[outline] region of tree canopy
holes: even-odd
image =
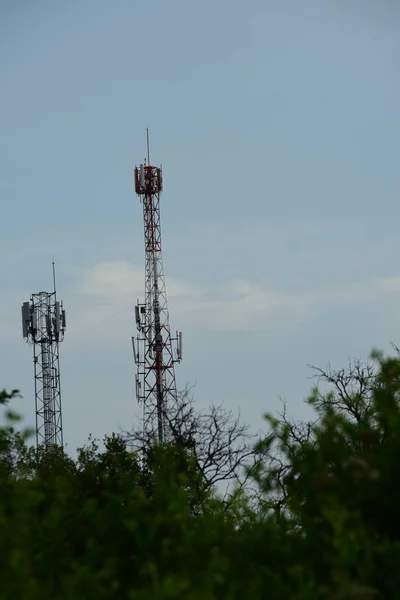
[[[10,412],[17,391],[0,393],[7,422],[0,430],[0,598],[28,600],[132,599],[145,600],[262,600],[336,600],[397,599],[400,586],[400,518],[398,514],[400,495],[400,359],[374,352],[369,363],[352,362],[346,369],[318,371],[320,380],[307,401],[316,413],[312,422],[302,423],[290,420],[285,409],[280,415],[265,415],[268,431],[261,439],[251,440],[239,420],[216,408],[199,416],[186,398],[173,439],[162,445],[134,434],[106,436],[101,444],[91,438],[73,460],[62,448],[50,450],[31,448],[29,432],[15,432],[16,415]],[[229,493],[222,497],[215,486],[220,477],[234,481]]]

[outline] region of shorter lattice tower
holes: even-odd
[[[34,377],[36,424],[36,437],[37,447],[43,445],[47,448],[54,446],[63,447],[62,413],[60,380],[59,343],[63,340],[66,327],[65,311],[61,302],[57,301],[56,294],[54,262],[53,271],[54,291],[32,294],[29,302],[25,302],[22,306],[22,324],[23,336],[33,347]]]
[[[147,139],[148,160],[135,169],[135,190],[143,205],[145,253],[145,303],[137,303],[135,314],[138,335],[136,339],[132,337],[134,357],[137,366],[136,385],[136,394],[138,402],[143,405],[143,423],[145,432],[161,441],[168,439],[168,425],[171,421],[177,398],[177,392],[174,363],[182,360],[182,335],[179,331],[173,339],[170,332],[166,288],[162,256],[160,210],[160,195],[163,187],[161,167],[155,167],[150,165],[148,130]],[[175,343],[174,350],[171,342]]]

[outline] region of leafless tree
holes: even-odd
[[[375,414],[373,394],[379,384],[376,365],[372,362],[363,363],[358,360],[349,361],[347,368],[335,370],[329,365],[326,369],[310,366],[313,371],[312,377],[316,382],[311,395],[306,401],[316,412],[315,420],[301,421],[290,418],[285,402],[281,412],[269,418],[271,429],[265,436],[251,434],[247,425],[242,422],[241,418],[225,408],[223,404],[212,406],[205,410],[197,410],[189,388],[180,393],[174,410],[166,415],[170,433],[171,442],[189,451],[207,489],[224,488],[233,483],[236,489],[244,489],[257,506],[267,509],[285,510],[288,482],[293,474],[291,470],[291,460],[299,457],[302,448],[316,443],[316,429],[328,409],[339,415],[343,415],[359,423],[374,424]],[[129,445],[143,456],[149,455],[154,441],[151,435],[146,434],[141,430],[137,429],[125,435]]]
[[[206,489],[224,488],[233,483],[244,488],[250,476],[251,470],[255,462],[255,444],[257,440],[257,436],[251,434],[248,426],[242,422],[240,414],[236,415],[222,404],[215,406],[211,405],[205,410],[197,410],[190,388],[186,388],[178,396],[177,404],[165,416],[169,431],[169,443],[178,445],[190,453],[195,463],[197,471],[201,476]],[[145,457],[150,452],[154,442],[154,436],[137,429],[125,434],[125,438],[130,446],[140,454]]]
[[[373,400],[373,394],[379,384],[376,365],[372,362],[363,363],[358,360],[349,361],[347,368],[333,370],[329,364],[326,369],[310,366],[313,371],[312,377],[316,382],[311,395],[306,401],[316,412],[315,420],[305,421],[294,420],[288,415],[287,406],[283,402],[283,410],[275,416],[269,416],[271,431],[260,444],[259,455],[263,457],[259,463],[256,477],[258,485],[257,498],[259,506],[276,511],[284,511],[287,503],[288,484],[293,476],[292,460],[298,460],[303,447],[316,445],[316,431],[327,410],[355,421],[373,426],[375,419],[375,410]]]
[[[273,510],[276,514],[285,511],[287,496],[287,481],[291,471],[291,461],[297,457],[300,449],[307,443],[313,443],[313,428],[316,422],[296,421],[288,415],[286,402],[282,401],[283,408],[276,416],[268,415],[267,418],[270,424],[271,431],[259,442],[256,449],[257,461],[251,476],[257,483],[256,487],[252,486],[252,505],[262,512]]]
[[[312,404],[318,413],[328,408],[332,409],[338,414],[345,415],[359,422],[370,422],[374,417],[374,410],[372,398],[378,383],[376,365],[370,362],[363,363],[359,360],[349,360],[348,367],[335,370],[328,365],[326,369],[310,366],[314,371],[313,378],[317,378],[317,384],[314,389]],[[330,388],[327,392],[320,388],[327,386]]]

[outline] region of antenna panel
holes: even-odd
[[[161,168],[158,168],[157,171],[157,188],[160,193],[162,190],[163,184],[162,177],[162,173]]]
[[[51,320],[49,315],[46,315],[46,328],[47,334],[49,338],[52,338],[52,325]]]
[[[29,302],[25,302],[22,306],[22,326],[23,338],[27,338],[29,333],[30,313],[30,307]]]
[[[61,322],[60,319],[60,302],[58,301],[56,301],[55,306],[55,330],[58,334],[60,331]]]
[[[140,395],[141,389],[141,383],[138,375],[136,375],[136,396],[139,403],[141,399],[141,393]]]
[[[135,346],[135,340],[133,336],[132,337],[132,342],[133,352],[135,364],[137,364],[137,356]]]
[[[182,358],[182,332],[179,332],[178,337],[178,352],[179,360],[183,359]]]
[[[144,188],[145,181],[144,178],[144,166],[142,165],[140,165],[140,170],[139,181],[140,189],[143,190]]]

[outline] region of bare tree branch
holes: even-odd
[[[314,390],[315,395],[314,404],[315,408],[319,412],[327,408],[332,408],[339,414],[345,414],[359,422],[369,422],[374,419],[375,413],[372,401],[372,394],[377,385],[376,372],[376,365],[369,363],[363,363],[358,360],[349,360],[348,367],[335,370],[328,366],[325,370],[314,366],[308,365],[316,372],[312,377],[317,379],[317,385]],[[331,389],[330,393],[324,393],[320,388],[322,383],[329,384]]]
[[[240,414],[235,415],[221,404],[216,406],[211,405],[206,409],[200,411],[196,409],[190,389],[186,388],[179,394],[177,403],[165,416],[169,430],[171,443],[179,445],[190,453],[202,478],[207,489],[213,489],[218,484],[235,482],[239,486],[244,487],[250,476],[246,467],[251,468],[254,462],[254,446],[258,436],[249,434],[249,427],[241,421]],[[130,445],[142,455],[147,455],[154,442],[154,437],[139,430],[135,430],[124,435]]]

